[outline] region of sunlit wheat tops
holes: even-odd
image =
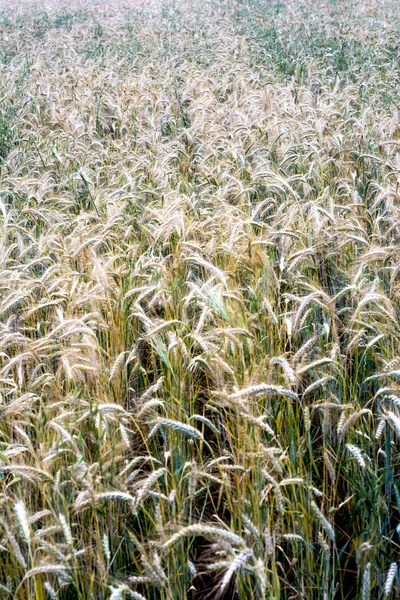
[[[400,504],[400,157],[399,18],[397,2],[326,0],[202,0],[18,1],[0,1],[0,600],[213,600],[379,600],[399,598]]]

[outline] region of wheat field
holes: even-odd
[[[0,599],[41,600],[390,600],[400,596],[400,18],[395,0],[270,0],[26,1],[0,1]]]

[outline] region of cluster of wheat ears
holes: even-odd
[[[341,599],[379,600],[398,597],[400,534],[400,210],[399,39],[400,22],[395,1],[155,0],[148,2],[13,2],[0,0],[0,599],[137,600],[234,599],[238,600]]]

